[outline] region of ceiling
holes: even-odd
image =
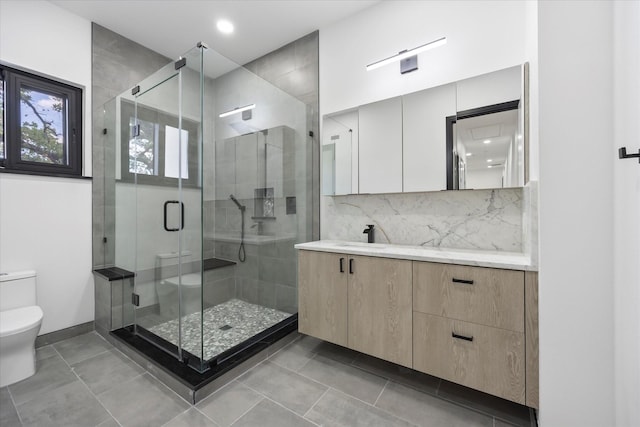
[[[201,41],[205,42],[209,47],[240,65],[245,64],[309,33],[342,20],[378,2],[380,0],[235,0],[215,1],[173,0],[49,0],[54,4],[92,21],[170,58],[175,59]],[[223,35],[216,30],[216,21],[223,18],[229,20],[236,26],[232,35]]]

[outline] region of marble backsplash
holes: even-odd
[[[529,239],[524,240],[525,229],[529,230],[531,217],[524,215],[524,195],[529,189],[515,188],[507,189],[451,191],[420,193],[402,193],[367,195],[323,196],[321,204],[321,238],[335,240],[366,241],[367,236],[363,234],[366,224],[375,224],[375,242],[435,247],[523,252],[532,250]],[[526,220],[527,227],[522,226]]]

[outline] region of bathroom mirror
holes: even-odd
[[[447,120],[447,152],[451,154],[451,159],[447,166],[447,189],[473,189],[518,187],[524,185],[523,152],[523,144],[521,128],[519,120],[519,100],[513,101],[461,112]]]
[[[358,138],[358,110],[352,110],[333,115],[324,116],[322,143],[322,195],[342,195],[358,193],[358,148],[357,144]]]
[[[323,195],[432,191],[466,189],[520,187],[526,184],[525,170],[527,157],[525,107],[525,64],[508,68],[366,105],[353,109],[323,116],[322,156],[322,169]],[[381,145],[376,142],[381,133],[377,126],[394,134],[384,136],[385,144]],[[389,141],[398,141],[393,148],[381,149],[389,146]],[[384,115],[373,115],[377,111],[383,111]]]
[[[456,100],[457,112],[455,117],[447,117],[447,189],[480,189],[521,187],[525,184],[524,163],[524,125],[523,66],[516,66],[456,82]]]

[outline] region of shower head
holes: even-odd
[[[237,206],[241,211],[243,211],[247,208],[245,206],[239,203],[239,201],[235,198],[233,194],[232,193],[229,197]]]

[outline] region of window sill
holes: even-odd
[[[14,169],[8,169],[0,166],[0,173],[16,174],[25,175],[46,176],[60,178],[82,179],[85,180],[92,180],[92,177],[90,176],[73,175],[61,173],[55,173],[35,171],[18,170]]]

